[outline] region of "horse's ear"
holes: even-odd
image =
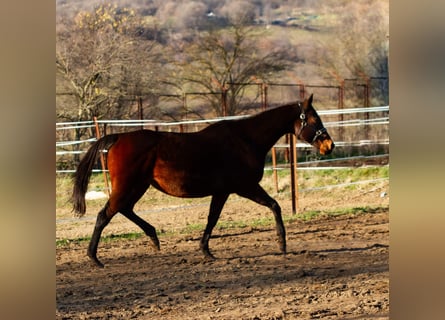
[[[312,105],[313,97],[313,92],[308,99],[308,105]]]
[[[303,107],[306,111],[308,107],[312,105],[313,95],[312,93],[309,98],[305,99],[303,103]]]

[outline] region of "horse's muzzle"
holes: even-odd
[[[334,142],[330,139],[326,139],[321,142],[319,147],[319,151],[321,155],[328,155],[332,152],[335,147],[335,146]]]

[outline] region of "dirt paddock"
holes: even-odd
[[[279,253],[273,225],[236,227],[215,230],[209,246],[218,259],[206,262],[198,248],[201,230],[186,234],[176,233],[160,237],[161,251],[155,252],[150,248],[148,238],[143,236],[134,240],[124,239],[99,242],[98,258],[106,265],[103,270],[92,266],[85,255],[88,242],[73,242],[56,249],[56,319],[389,319],[389,214],[387,208],[359,214],[349,214],[332,217],[324,216],[307,221],[292,220],[285,223],[287,233],[288,253],[285,257]],[[88,227],[80,224],[75,227],[65,228],[66,234],[81,231],[90,234],[95,221],[87,221]],[[203,223],[207,209],[203,207],[198,214]],[[63,238],[63,227],[58,233],[58,238]],[[164,216],[164,220],[172,223],[172,219]]]

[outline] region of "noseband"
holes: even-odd
[[[323,133],[327,132],[326,128],[324,128],[324,127],[318,130],[315,129],[312,125],[308,125],[307,121],[306,120],[306,116],[304,112],[304,110],[300,103],[298,103],[299,107],[300,107],[301,111],[300,117],[299,117],[301,121],[301,125],[299,130],[297,134],[297,138],[301,140],[300,137],[300,136],[302,132],[305,127],[311,127],[315,132],[315,133],[312,139],[311,144],[313,144]]]

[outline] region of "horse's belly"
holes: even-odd
[[[193,172],[192,170],[178,169],[160,161],[158,161],[154,167],[153,178],[153,186],[163,192],[170,195],[180,197],[202,197],[210,195],[214,189],[214,179],[211,179],[202,172]]]

